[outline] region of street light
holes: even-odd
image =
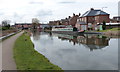
[[[106,7],[102,7],[102,12],[104,8],[108,8]]]

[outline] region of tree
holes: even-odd
[[[5,30],[10,29],[10,22],[12,21],[8,20],[3,20],[2,23],[2,30]]]
[[[39,20],[37,18],[33,18],[32,20],[32,24],[33,23],[39,24]]]
[[[11,24],[9,23],[12,21],[8,20],[3,20],[2,22],[2,26],[6,26]]]
[[[33,18],[32,21],[33,29],[36,29],[39,23],[39,20],[37,18]]]
[[[102,27],[104,31],[106,28],[106,23],[107,22],[103,21],[103,24]]]

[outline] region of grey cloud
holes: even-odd
[[[15,12],[13,15],[14,18],[22,19],[24,17],[24,13],[23,15],[19,15],[19,14]]]
[[[39,10],[36,15],[37,16],[48,16],[53,15],[52,11],[50,10]]]
[[[23,14],[19,14],[15,12],[14,14],[13,12],[13,22],[15,22],[22,21],[20,22],[24,21],[24,17],[27,15]]]
[[[0,9],[0,15],[4,15],[5,14],[4,9]]]
[[[29,4],[43,4],[43,2],[36,2],[33,1],[29,2]]]
[[[58,3],[62,4],[65,4],[76,3],[75,1],[65,1],[61,2]]]
[[[118,3],[118,16],[120,16],[120,0]]]

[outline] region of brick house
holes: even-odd
[[[109,15],[111,15],[101,10],[94,10],[92,7],[90,10],[86,12],[80,17],[78,21],[81,21],[86,23],[88,24],[84,26],[87,26],[85,27],[86,29],[84,30],[96,30],[98,27],[97,28],[98,24],[102,24],[104,22],[109,23],[110,22]],[[81,24],[80,25],[81,27]],[[78,28],[78,27],[77,26],[77,28]]]
[[[69,18],[69,25],[72,25],[70,26],[75,27],[75,26],[77,22],[78,17],[79,19],[79,15],[75,15],[73,12],[73,16]]]
[[[80,21],[78,18],[76,25],[74,26],[79,30],[87,30],[87,23],[83,22],[85,21]]]

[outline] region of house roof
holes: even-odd
[[[91,9],[93,10],[90,10],[86,12],[81,16],[83,17],[90,16],[103,15],[109,15],[109,14],[101,10],[97,10]]]

